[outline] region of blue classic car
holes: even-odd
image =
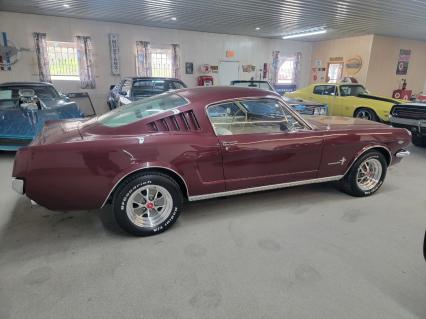
[[[64,95],[60,94],[50,83],[31,82],[13,82],[0,84],[0,150],[13,151],[18,149],[23,146],[28,145],[38,134],[42,129],[46,121],[79,118],[84,116],[77,104]]]

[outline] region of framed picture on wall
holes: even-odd
[[[193,63],[191,62],[186,62],[185,65],[185,74],[193,74]]]

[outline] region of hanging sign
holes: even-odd
[[[111,63],[111,71],[112,75],[120,75],[120,66],[119,45],[119,35],[110,33],[109,36],[110,47]]]
[[[350,58],[346,61],[345,65],[347,73],[347,74],[351,75],[355,75],[356,74],[361,70],[362,66],[362,59],[360,56],[356,55],[356,56]]]
[[[399,75],[406,75],[408,70],[408,66],[411,54],[411,50],[408,50],[400,49],[400,52],[397,67],[396,74]]]

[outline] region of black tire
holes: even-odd
[[[422,136],[417,136],[413,135],[412,138],[412,143],[416,146],[421,147],[425,147],[426,145],[426,137]]]
[[[183,201],[183,195],[178,184],[174,179],[167,175],[159,172],[149,172],[138,174],[124,180],[115,192],[113,199],[113,211],[118,224],[121,228],[130,233],[137,236],[148,236],[158,234],[170,228],[178,218],[182,209]],[[152,227],[138,225],[133,222],[129,215],[134,216],[131,212],[127,213],[127,205],[130,198],[140,190],[149,186],[158,186],[165,189],[169,194],[171,198],[170,211],[162,222]]]
[[[341,190],[350,195],[357,197],[362,197],[369,196],[375,193],[381,186],[386,176],[387,170],[387,162],[383,154],[379,151],[371,150],[362,155],[358,158],[344,177],[339,181],[338,185]],[[370,189],[366,190],[360,188],[357,182],[358,171],[361,165],[365,161],[371,159],[376,159],[380,163],[381,167],[381,174],[376,185]]]
[[[366,108],[360,108],[355,111],[354,116],[355,118],[359,118],[369,120],[378,122],[379,120],[378,116],[377,115],[372,109]]]

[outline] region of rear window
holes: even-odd
[[[130,124],[141,120],[147,117],[154,115],[179,107],[186,105],[188,101],[176,94],[169,93],[159,95],[149,98],[131,103],[125,106],[116,109],[99,117],[98,121],[102,124],[109,127],[118,127]]]
[[[164,80],[137,80],[133,82],[132,95],[135,98],[141,98],[148,97],[165,92],[169,90],[169,82]]]

